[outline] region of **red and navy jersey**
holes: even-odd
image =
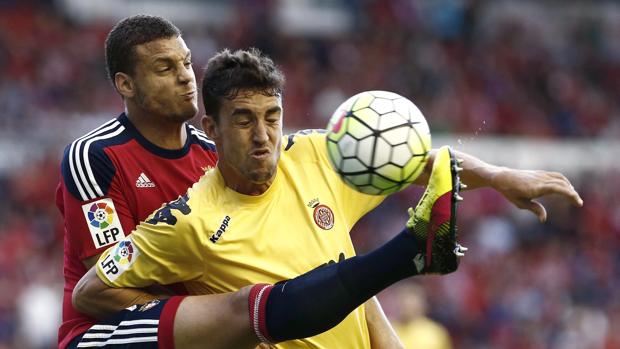
[[[205,168],[215,166],[217,159],[214,143],[208,139],[204,133],[189,124],[185,125],[188,137],[183,149],[171,150],[160,148],[143,137],[131,123],[124,113],[76,140],[65,149],[61,167],[61,177],[56,196],[56,203],[63,216],[65,228],[64,247],[64,291],[62,324],[59,330],[59,348],[64,348],[74,337],[83,333],[97,321],[75,311],[71,303],[71,295],[76,284],[87,271],[82,261],[103,252],[107,247],[131,233],[135,226],[163,204],[174,199],[184,192],[205,173]]]

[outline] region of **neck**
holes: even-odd
[[[261,195],[269,189],[275,178],[275,173],[268,181],[261,183],[256,183],[249,180],[231,167],[226,165],[225,162],[220,160],[217,165],[226,186],[227,187],[241,194],[255,196]]]
[[[164,118],[147,113],[143,110],[134,108],[128,105],[125,111],[128,118],[134,126],[140,133],[144,137],[150,142],[161,148],[165,149],[174,150],[183,148],[187,139],[187,133],[185,127],[185,122],[180,122],[172,120],[161,120]]]

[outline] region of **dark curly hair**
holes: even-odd
[[[135,51],[135,46],[164,38],[180,37],[181,32],[176,26],[166,19],[161,17],[148,15],[136,15],[124,19],[117,23],[108,34],[105,43],[106,68],[109,78],[114,86],[114,77],[116,73],[121,72],[129,74],[133,74],[136,62]]]
[[[218,53],[208,61],[202,81],[202,91],[205,113],[217,122],[219,118],[218,114],[221,104],[221,98],[234,99],[240,90],[254,91],[269,96],[282,95],[285,79],[283,73],[278,69],[270,58],[264,55],[257,48],[251,48],[247,50],[238,50],[233,53],[226,49]]]

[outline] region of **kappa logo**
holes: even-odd
[[[156,185],[142,172],[136,181],[136,187],[141,188],[146,188],[155,187]]]
[[[88,223],[88,228],[91,234],[92,239],[96,248],[100,248],[111,244],[124,238],[125,236],[114,206],[112,199],[108,198],[104,198],[91,203],[83,204],[82,208],[85,218]]]
[[[225,231],[228,226],[231,219],[231,217],[227,215],[223,220],[218,230],[214,233],[213,233],[209,239],[211,242],[216,243],[220,238]]]
[[[157,224],[161,222],[170,225],[176,225],[177,219],[172,212],[173,209],[180,211],[183,215],[187,215],[191,213],[191,209],[188,203],[189,198],[187,192],[185,195],[181,196],[176,200],[165,204],[164,206],[154,213],[151,219],[146,220],[146,223],[151,224]]]

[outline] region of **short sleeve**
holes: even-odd
[[[187,194],[174,201],[164,205],[146,220],[137,226],[130,236],[124,239],[104,252],[97,262],[97,272],[100,278],[111,287],[144,287],[154,284],[166,285],[195,279],[201,277],[204,271],[204,260],[195,230],[191,223],[193,218]]]
[[[61,165],[61,177],[56,196],[56,202],[64,218],[65,238],[80,260],[85,259],[103,252],[108,246],[123,239],[127,233],[133,228],[135,219],[129,207],[123,192],[113,180],[116,170],[114,165],[102,149],[95,146],[83,150],[75,141],[66,148]]]

